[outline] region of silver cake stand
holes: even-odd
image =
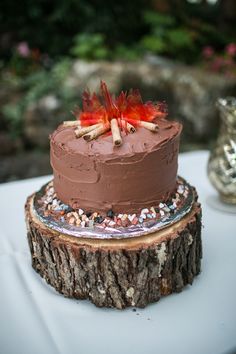
[[[187,195],[182,198],[182,202],[180,206],[176,208],[175,212],[163,216],[157,220],[149,220],[139,224],[125,227],[103,227],[96,223],[93,227],[82,227],[71,225],[55,218],[51,216],[45,216],[41,205],[38,201],[44,196],[46,184],[37,192],[35,193],[33,209],[35,216],[49,228],[64,234],[80,238],[101,239],[120,239],[138,237],[155,232],[168,227],[179,221],[191,211],[194,202],[196,198],[196,193],[194,187],[187,183],[182,177],[178,177],[177,182],[177,186],[180,185],[188,191]]]

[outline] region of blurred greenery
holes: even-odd
[[[8,0],[1,0],[0,7],[1,36],[4,43],[4,55],[9,57],[12,55],[11,50],[11,44],[23,41],[28,42],[31,48],[39,48],[41,52],[46,53],[54,58],[58,56],[68,54],[76,39],[79,40],[79,47],[85,38],[77,36],[84,34],[95,34],[100,33],[105,37],[106,44],[109,48],[113,48],[117,43],[123,43],[128,45],[139,38],[145,26],[142,20],[142,15],[143,11],[150,6],[150,1],[140,0],[133,1],[120,0],[116,2],[105,0],[95,1],[77,0],[53,0],[49,1],[45,0],[36,1],[32,0],[23,0],[13,3]]]
[[[22,134],[23,125],[22,127],[23,121],[22,117],[23,111],[23,107],[20,103],[18,104],[8,104],[4,105],[2,109],[2,113],[8,124],[8,129],[10,134],[13,139],[16,138]]]
[[[0,44],[1,57],[0,62],[0,73],[7,72],[24,93],[23,98],[11,104],[6,103],[2,109],[3,125],[7,127],[13,135],[22,135],[22,118],[27,107],[46,95],[52,93],[64,102],[70,109],[75,100],[75,94],[72,89],[62,85],[68,74],[73,59],[96,60],[126,60],[131,61],[143,59],[147,53],[154,55],[159,55],[189,64],[199,64],[210,70],[213,69],[222,73],[236,72],[235,57],[224,52],[228,43],[236,43],[236,29],[234,25],[236,17],[236,11],[235,2],[231,0],[218,0],[213,6],[206,1],[166,0],[139,0],[133,1],[121,0],[114,2],[107,0],[95,1],[77,0],[42,0],[38,1],[28,0],[23,0],[13,3],[8,0],[0,0],[0,21],[1,25]],[[210,45],[214,54],[203,63],[202,50]]]
[[[30,66],[34,70],[40,65],[50,68],[61,56],[69,56],[92,60],[108,59],[112,60],[121,57],[126,60],[135,60],[143,56],[147,51],[156,54],[160,54],[189,63],[194,63],[199,60],[201,51],[204,46],[210,45],[220,51],[227,43],[235,41],[236,33],[234,24],[236,16],[232,14],[236,9],[232,0],[217,0],[214,5],[206,1],[168,0],[141,0],[131,1],[121,0],[114,2],[107,0],[95,1],[77,0],[42,0],[38,1],[26,0],[14,3],[14,8],[10,0],[0,0],[0,19],[1,27],[0,42],[1,60],[12,68],[17,73],[25,73],[25,68]],[[31,51],[30,55],[22,57],[17,50],[18,43],[26,43]]]
[[[24,113],[28,107],[36,103],[43,97],[47,95],[52,94],[61,101],[63,102],[65,111],[71,110],[78,101],[78,98],[73,89],[63,84],[71,67],[71,61],[67,58],[59,60],[50,71],[43,69],[38,70],[23,78],[20,77],[15,84],[24,92],[23,98],[14,103],[11,102],[2,106],[2,114],[7,124],[8,129],[13,139],[23,134],[23,121]]]
[[[171,56],[187,61],[191,58],[191,53],[194,47],[194,40],[190,30],[183,27],[183,24],[178,25],[174,16],[166,15],[149,11],[144,13],[144,19],[146,23],[150,26],[150,33],[142,38],[141,42],[144,48],[155,54],[163,54]]]
[[[83,34],[79,34],[74,37],[74,44],[70,51],[70,52],[73,56],[78,57],[82,59],[93,59],[95,60],[108,59],[109,55],[109,51],[105,43],[105,38],[103,34],[97,33],[92,34],[82,33]]]

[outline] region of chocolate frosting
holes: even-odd
[[[90,142],[86,142],[83,138],[75,138],[74,127],[65,127],[61,124],[51,137],[51,151],[50,155],[54,176],[54,187],[58,197],[65,203],[73,207],[78,207],[88,211],[96,211],[105,212],[111,209],[115,212],[128,213],[133,213],[145,207],[150,207],[168,199],[176,187],[178,161],[179,139],[182,128],[181,124],[163,119],[158,121],[159,129],[157,134],[143,128],[138,128],[134,134],[128,134],[122,133],[123,144],[119,147],[113,147],[112,135],[104,135]]]

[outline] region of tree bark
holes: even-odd
[[[33,195],[26,202],[26,218],[28,233],[28,240],[32,258],[32,266],[43,278],[59,292],[65,296],[80,299],[88,299],[98,307],[114,307],[120,309],[131,306],[144,307],[148,304],[159,300],[162,296],[181,291],[185,285],[192,284],[194,276],[199,274],[202,254],[201,235],[201,207],[196,201],[191,212],[180,221],[168,228],[151,234],[133,239],[115,240],[104,240],[84,239],[77,237],[65,235],[50,229],[37,219],[32,210]]]

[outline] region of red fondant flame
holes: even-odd
[[[167,114],[167,108],[165,103],[157,103],[149,102],[143,103],[139,90],[132,90],[128,93],[122,91],[118,97],[112,97],[105,82],[101,81],[101,99],[94,93],[92,94],[88,91],[84,91],[82,98],[83,102],[83,110],[75,112],[75,116],[81,122],[81,126],[87,126],[98,123],[108,123],[113,118],[117,118],[120,129],[125,129],[125,121],[135,126],[138,126],[140,121],[144,121],[151,122],[155,121],[159,118],[165,118]]]

